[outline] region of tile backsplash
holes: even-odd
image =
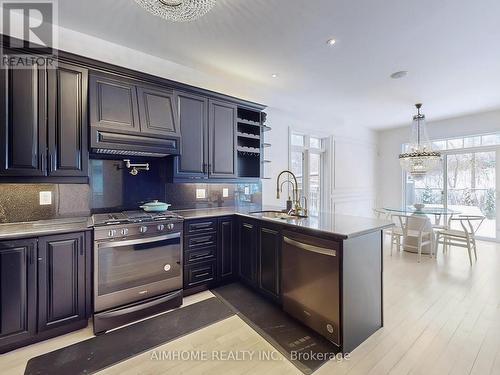
[[[0,183],[0,223],[30,221],[68,217],[85,216],[95,212],[106,212],[139,209],[140,204],[157,199],[172,204],[172,210],[242,206],[260,207],[262,200],[260,182],[244,183],[168,183],[162,159],[151,161],[150,171],[142,171],[136,176],[131,176],[123,166],[123,161],[93,159],[91,163],[89,184],[22,184]],[[51,204],[40,205],[40,192],[50,192]]]
[[[86,216],[90,213],[89,198],[90,195],[89,186],[84,184],[8,184],[2,183],[0,186],[0,223],[41,220],[45,219],[69,217],[82,216]],[[40,205],[40,191],[51,192],[51,204],[45,205]]]

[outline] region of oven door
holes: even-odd
[[[94,248],[94,310],[97,312],[129,303],[137,301],[182,288],[182,248],[181,233],[173,233],[160,236],[110,241],[96,241]]]

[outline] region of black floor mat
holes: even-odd
[[[25,374],[48,374],[52,375],[87,374],[98,371],[182,336],[234,315],[233,311],[225,304],[216,298],[211,298],[135,324],[86,340],[64,348],[30,359],[27,364]]]
[[[316,370],[339,352],[339,348],[329,341],[285,313],[277,306],[243,285],[235,282],[215,289],[211,291],[224,301],[248,324],[305,374],[310,374]]]

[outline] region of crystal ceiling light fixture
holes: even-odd
[[[440,165],[441,159],[441,153],[432,149],[432,145],[429,140],[426,127],[425,116],[420,111],[422,104],[419,103],[414,106],[417,108],[417,114],[413,117],[413,121],[411,127],[410,143],[406,152],[399,155],[400,166],[415,179],[421,179],[429,172],[435,169]]]
[[[203,16],[212,9],[216,2],[216,0],[135,0],[137,3],[148,11],[155,15],[174,22],[186,22],[195,20]]]

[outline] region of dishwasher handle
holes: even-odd
[[[336,255],[336,250],[331,249],[317,246],[304,243],[294,240],[288,237],[284,236],[283,238],[284,242],[301,249],[304,250],[328,256],[332,256],[335,257]]]

